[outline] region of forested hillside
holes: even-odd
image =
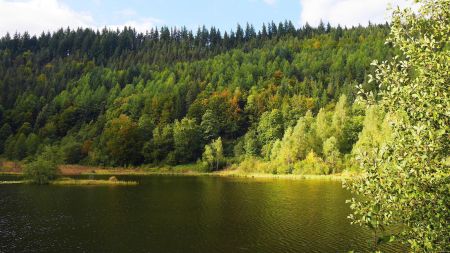
[[[144,165],[154,166],[184,164],[198,162],[204,170],[215,170],[231,164],[237,164],[245,170],[258,170],[275,173],[329,174],[350,167],[352,150],[383,141],[383,114],[374,108],[366,112],[365,107],[354,103],[357,84],[362,84],[365,89],[378,92],[365,78],[372,70],[370,64],[373,59],[389,59],[394,53],[390,46],[383,44],[389,32],[389,25],[347,28],[324,25],[314,28],[307,25],[297,30],[290,21],[278,24],[271,23],[257,31],[251,24],[224,34],[214,27],[210,29],[202,28],[195,32],[182,29],[163,27],[141,35],[130,27],[120,31],[83,29],[73,30],[67,29],[32,37],[27,34],[2,37],[0,42],[0,153],[7,159],[16,160],[33,159],[45,149],[51,149],[58,154],[61,163],[111,166]]]

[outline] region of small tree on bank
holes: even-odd
[[[40,184],[46,184],[53,180],[57,177],[58,172],[57,165],[51,161],[47,161],[41,158],[38,158],[38,159],[26,165],[25,168],[24,173],[27,179],[31,180],[33,183]]]
[[[61,160],[58,148],[46,147],[40,155],[33,161],[27,164],[24,169],[24,174],[26,178],[37,184],[47,184],[52,180],[56,179],[59,173],[58,167],[58,163],[61,163]]]
[[[395,10],[393,14],[391,35],[388,41],[400,50],[401,54],[386,62],[380,64],[376,63],[377,69],[374,79],[379,85],[381,91],[378,103],[381,109],[391,116],[390,123],[393,137],[378,149],[358,154],[361,165],[366,173],[363,178],[350,182],[347,186],[352,192],[366,197],[350,200],[353,213],[350,217],[355,223],[367,226],[375,231],[375,245],[393,240],[394,234],[385,234],[389,226],[397,225],[403,228],[395,237],[402,243],[406,244],[412,252],[450,252],[449,213],[450,194],[449,189],[449,156],[450,100],[449,96],[450,78],[450,0],[417,0],[420,9],[415,13],[411,9]],[[376,100],[372,94],[364,94],[369,102]]]
[[[219,138],[215,140],[210,144],[205,146],[205,149],[202,156],[202,160],[207,166],[209,171],[210,170],[218,170],[223,160],[223,147],[221,137],[219,137]]]

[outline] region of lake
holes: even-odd
[[[278,252],[346,252],[350,250],[368,251],[370,232],[355,225],[350,225],[347,216],[351,211],[345,201],[352,196],[344,189],[338,181],[227,178],[203,176],[118,176],[120,180],[139,180],[139,186],[46,186],[24,185],[0,185],[0,252],[183,252]],[[394,252],[395,248],[385,248],[389,252]]]

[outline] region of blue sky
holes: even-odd
[[[361,24],[366,26],[369,20],[374,23],[380,23],[389,20],[386,10],[389,3],[405,6],[413,0],[189,0],[130,0],[124,1],[110,0],[0,0],[0,36],[8,33],[23,32],[27,31],[31,34],[39,34],[43,31],[53,31],[62,27],[67,28],[88,27],[96,29],[108,28],[113,29],[129,26],[135,27],[139,31],[144,32],[156,26],[184,26],[195,30],[199,25],[215,26],[222,31],[234,29],[239,22],[243,26],[248,22],[254,25],[256,29],[260,28],[263,22],[291,20],[298,27],[303,25],[307,22],[315,27],[321,20],[336,25],[350,26]]]
[[[184,25],[190,28],[196,28],[201,25],[212,26],[228,30],[236,27],[237,23],[245,24],[247,22],[251,23],[258,27],[264,22],[273,20],[277,22],[286,20],[291,20],[294,22],[299,22],[300,7],[300,1],[294,0],[274,1],[252,0],[199,0],[191,1],[187,0],[183,1],[177,0],[153,0],[149,1],[137,0],[120,1],[90,0],[65,0],[64,2],[75,10],[81,12],[90,12],[93,17],[101,24],[124,24],[132,20],[145,20],[152,21],[157,25],[181,26]]]

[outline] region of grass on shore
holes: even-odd
[[[193,163],[174,166],[125,168],[125,167],[114,168],[108,167],[91,167],[79,165],[63,165],[59,167],[63,175],[69,176],[74,175],[118,175],[139,176],[152,175],[195,176],[235,177],[253,179],[278,179],[301,180],[332,180],[337,181],[345,179],[350,179],[361,176],[361,173],[353,172],[343,172],[338,174],[322,175],[285,174],[275,174],[260,172],[242,171],[244,170],[230,168],[223,170],[211,172],[203,172],[197,164]],[[115,185],[130,185],[126,182],[114,183],[116,182],[108,182],[108,180],[79,180],[72,179],[72,181],[66,180],[59,180],[53,184],[62,185]],[[21,173],[0,171],[0,175],[21,175]]]
[[[18,184],[24,184],[29,183],[29,181],[23,180],[14,180],[9,181],[0,181],[0,185]]]
[[[322,175],[311,175],[289,174],[279,174],[257,173],[250,173],[244,172],[237,170],[227,170],[213,173],[213,175],[228,177],[252,178],[267,179],[278,179],[301,180],[328,180],[339,181],[344,179],[348,179],[352,177],[352,175],[345,173],[338,174]]]
[[[130,186],[136,185],[139,184],[135,181],[129,181],[109,180],[101,180],[81,179],[64,178],[56,180],[50,182],[51,185],[102,185],[111,185]]]
[[[350,179],[358,175],[350,173],[345,173],[325,175],[311,175],[289,174],[277,174],[244,172],[239,170],[227,170],[212,172],[203,172],[188,170],[170,169],[166,168],[162,169],[155,169],[140,169],[133,171],[123,171],[115,169],[108,169],[94,170],[92,174],[92,172],[81,174],[88,175],[139,175],[143,176],[148,175],[161,175],[184,176],[205,176],[249,178],[250,179],[254,178],[257,179],[278,179],[301,180],[330,180],[339,181],[343,179]]]
[[[123,181],[101,180],[91,180],[79,179],[65,178],[61,178],[63,179],[59,179],[52,181],[49,182],[50,186],[51,185],[82,186],[104,186],[108,185],[121,186],[133,186],[139,184],[135,181]],[[32,182],[28,180],[11,180],[9,181],[0,181],[0,185],[25,184],[32,184]]]
[[[16,176],[20,176],[24,173],[21,172],[17,172],[3,171],[2,171],[0,169],[0,175],[9,175]]]

